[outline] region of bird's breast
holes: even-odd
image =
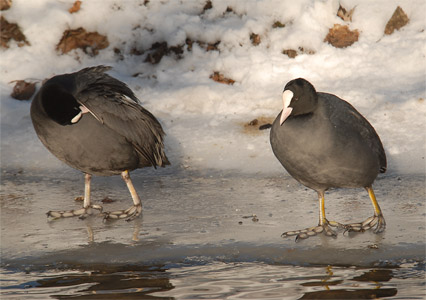
[[[44,145],[58,158],[72,167],[83,172],[99,175],[107,175],[118,174],[125,170],[132,170],[137,168],[139,161],[138,156],[133,147],[125,138],[98,121],[94,117],[89,114],[84,114],[78,122],[74,124],[65,126],[60,125],[52,121],[46,121],[40,124],[34,124],[36,131]]]

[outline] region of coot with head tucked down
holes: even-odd
[[[129,175],[129,171],[145,167],[168,166],[169,162],[164,152],[163,139],[164,133],[160,124],[152,114],[141,106],[139,101],[134,94],[126,84],[106,74],[110,67],[98,66],[83,69],[77,72],[55,76],[45,82],[33,100],[31,107],[31,117],[37,135],[50,152],[68,165],[85,173],[85,191],[83,209],[68,211],[49,211],[47,216],[55,218],[77,216],[83,217],[93,213],[93,209],[103,210],[100,205],[92,205],[90,198],[90,184],[92,175],[106,176],[120,174],[127,185],[133,200],[133,205],[129,209],[112,212],[104,213],[105,218],[125,218],[129,220],[139,215],[142,209],[141,201],[134,188]]]
[[[355,231],[360,232],[375,227],[374,233],[382,232],[386,225],[383,215],[374,195],[372,184],[378,174],[386,171],[387,162],[384,150],[380,139],[373,127],[356,109],[347,102],[332,94],[317,92],[309,82],[302,78],[298,78],[287,83],[283,92],[283,109],[273,123],[270,134],[270,142],[275,155],[290,175],[301,183],[317,192],[319,200],[319,225],[310,228],[282,233],[282,237],[296,235],[296,240],[306,238],[323,232],[328,236],[336,236],[336,232],[328,226],[343,227],[348,231]],[[324,192],[330,188],[354,188],[363,187],[367,190],[374,208],[374,215],[363,222],[346,225],[325,219]]]

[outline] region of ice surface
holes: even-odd
[[[280,234],[285,231],[304,228],[316,225],[318,221],[316,192],[306,189],[288,176],[256,174],[245,175],[223,172],[192,173],[187,171],[173,172],[164,170],[155,172],[133,172],[133,181],[143,200],[144,209],[143,217],[131,222],[119,221],[103,223],[102,217],[91,217],[85,220],[71,218],[48,222],[44,213],[52,209],[74,209],[82,205],[72,200],[83,192],[83,176],[76,171],[47,174],[3,174],[3,196],[1,216],[2,252],[2,263],[14,266],[39,266],[59,264],[93,264],[100,263],[141,264],[223,261],[258,261],[283,264],[322,264],[368,266],[397,265],[405,261],[423,260],[425,251],[425,237],[424,176],[387,176],[377,181],[375,191],[387,222],[386,232],[377,235],[370,232],[360,234],[344,234],[341,230],[337,239],[320,236],[294,243],[294,238],[281,239]],[[326,211],[328,219],[346,223],[360,222],[373,214],[373,209],[366,192],[361,189],[334,190],[326,194]],[[107,196],[116,202],[103,204],[106,211],[130,207],[131,199],[121,179],[117,176],[93,179],[93,199],[98,205]],[[253,213],[259,221],[253,221]]]

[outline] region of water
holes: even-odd
[[[46,271],[29,271],[25,272],[3,271],[2,292],[2,299],[46,299],[47,295],[55,299],[254,299],[369,299],[376,298],[405,299],[424,299],[425,294],[424,285],[424,263],[406,263],[397,268],[362,268],[351,266],[346,267],[332,266],[311,267],[280,265],[272,265],[259,262],[212,262],[214,263],[189,265],[189,264],[156,266],[120,265],[78,266],[65,270],[57,269]]]
[[[2,176],[1,205],[1,299],[279,299],[425,299],[425,175],[388,175],[377,179],[374,189],[387,221],[386,231],[379,235],[368,232],[360,234],[345,234],[341,231],[336,239],[319,236],[296,243],[291,238],[285,239],[280,238],[281,232],[312,226],[317,223],[317,201],[315,192],[305,188],[284,174],[243,174],[232,172],[179,170],[172,168],[160,170],[140,170],[132,173],[132,178],[144,204],[143,216],[131,222],[117,221],[104,223],[101,217],[95,216],[82,220],[73,218],[47,222],[45,212],[52,209],[76,209],[82,204],[72,200],[83,192],[83,177],[79,172],[69,169],[38,173],[22,170],[4,170]],[[364,220],[374,212],[364,189],[331,190],[326,195],[326,211],[328,218],[345,223]],[[103,205],[104,210],[127,208],[132,201],[120,177],[96,178],[92,182],[93,202]],[[101,202],[106,196],[113,201]]]

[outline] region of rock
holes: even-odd
[[[68,53],[72,50],[79,48],[83,50],[87,54],[94,56],[98,54],[100,50],[107,48],[109,44],[107,37],[96,32],[87,32],[84,28],[80,27],[75,29],[66,30],[56,48],[56,49],[64,54]]]
[[[409,22],[409,18],[400,6],[398,6],[391,17],[386,25],[384,33],[388,35],[392,34],[395,30],[398,30],[404,26]]]
[[[295,58],[298,54],[296,50],[290,49],[285,49],[287,50],[283,50],[282,53],[286,55],[290,58]]]
[[[358,30],[351,31],[347,25],[343,25],[335,24],[334,27],[329,29],[329,32],[324,40],[324,42],[328,42],[329,43],[333,46],[337,48],[344,48],[350,46],[355,42],[358,41],[359,35],[359,34]]]
[[[307,49],[305,49],[302,47],[298,47],[298,50],[290,49],[283,50],[282,53],[286,55],[290,58],[294,58],[299,54],[306,54],[310,55],[315,54],[315,51]]]
[[[232,85],[236,82],[233,79],[227,78],[222,74],[221,74],[218,72],[214,72],[209,78],[217,82],[224,84]]]
[[[202,13],[203,13],[207,10],[212,9],[213,5],[212,6],[212,2],[213,1],[210,0],[206,1],[205,5],[204,5]]]
[[[17,80],[12,92],[11,97],[18,100],[29,100],[35,92],[35,83],[33,82],[27,82],[23,80]]]
[[[12,3],[12,1],[10,0],[0,0],[0,11],[7,10],[11,7]]]
[[[260,36],[257,34],[253,33],[250,35],[250,39],[253,45],[256,46],[260,44],[261,42]]]
[[[272,26],[272,28],[284,28],[285,26],[285,24],[284,24],[279,21],[275,21]]]
[[[254,126],[258,125],[259,122],[258,119],[254,119],[248,123],[248,126]]]
[[[306,49],[302,47],[298,47],[298,49],[302,54],[306,54],[311,55],[315,54],[315,51],[314,50]]]
[[[82,2],[78,0],[76,1],[75,1],[73,5],[69,10],[69,12],[70,14],[78,12],[80,10]]]
[[[355,7],[353,8],[348,12],[345,8],[340,5],[338,10],[337,15],[339,17],[344,21],[348,22],[352,22],[352,17]]]
[[[0,19],[1,39],[1,47],[5,48],[9,48],[9,41],[12,39],[16,41],[19,47],[21,47],[25,45],[29,45],[31,44],[27,41],[25,36],[21,31],[19,27],[16,23],[9,23],[2,15]]]

